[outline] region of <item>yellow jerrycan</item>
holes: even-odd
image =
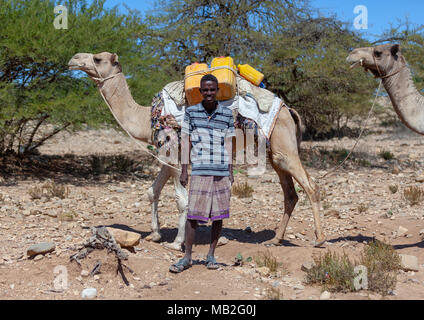
[[[208,73],[209,68],[207,64],[203,63],[198,63],[196,62],[186,67],[185,72],[185,93],[188,104],[190,106],[197,104],[202,102],[203,98],[200,92],[200,81],[203,76]]]
[[[252,83],[257,86],[260,86],[261,83],[264,79],[264,74],[254,69],[254,68],[247,64],[241,65],[239,63],[238,67],[240,75]]]
[[[211,69],[216,68],[225,67],[211,72],[218,80],[219,90],[217,96],[217,100],[220,101],[228,100],[234,98],[236,91],[236,78],[235,74],[236,70],[233,59],[230,57],[219,57],[213,59],[211,65]]]

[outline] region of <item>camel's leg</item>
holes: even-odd
[[[182,245],[185,239],[185,229],[187,217],[187,213],[188,195],[187,189],[182,186],[180,182],[180,174],[174,169],[172,169],[172,175],[174,179],[174,187],[177,205],[179,212],[178,233],[173,243],[167,243],[163,245],[169,249],[178,250],[182,250]]]
[[[281,186],[283,190],[284,194],[284,213],[283,218],[280,224],[276,230],[276,237],[267,243],[274,244],[280,244],[283,242],[286,229],[289,221],[291,217],[293,211],[298,201],[298,197],[294,185],[293,180],[291,175],[285,172],[278,167],[272,164],[274,169],[277,173],[279,177]]]
[[[161,170],[155,180],[153,184],[148,191],[148,198],[151,203],[152,221],[152,233],[145,239],[150,241],[151,240],[155,242],[159,242],[161,240],[159,219],[158,212],[158,202],[160,194],[164,186],[171,175],[171,169],[167,166],[162,166]]]
[[[318,185],[312,180],[304,169],[297,154],[283,154],[279,152],[273,154],[272,158],[275,165],[278,166],[278,170],[286,171],[296,179],[306,193],[311,203],[314,218],[316,241],[315,246],[321,246],[325,241],[325,237],[322,231],[320,219],[320,207],[319,200],[320,197]],[[284,230],[278,230],[277,236],[284,235]],[[280,238],[281,239],[275,239],[281,242],[284,239]],[[284,225],[284,218],[280,227]],[[284,217],[288,220],[290,217]],[[284,190],[283,183],[282,185]]]
[[[271,147],[271,152],[270,156],[274,167],[279,175],[281,175],[280,171],[284,172],[292,176],[299,183],[306,193],[311,203],[314,218],[316,241],[315,246],[318,246],[325,242],[325,237],[322,231],[320,219],[320,200],[319,189],[317,185],[309,176],[303,167],[298,154],[298,140],[296,134],[297,128],[290,113],[287,109],[283,108],[279,114],[272,134],[270,139]],[[284,235],[284,230],[278,230],[277,236]],[[290,192],[291,186],[285,192]],[[280,238],[275,240],[281,241],[284,239]],[[286,183],[282,183],[283,189]],[[284,218],[281,226],[284,226]]]

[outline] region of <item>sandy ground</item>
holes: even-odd
[[[302,264],[329,250],[347,254],[353,259],[358,258],[367,241],[376,238],[394,246],[397,252],[417,256],[420,268],[418,272],[399,272],[396,290],[387,297],[365,290],[349,294],[333,293],[330,298],[355,300],[372,299],[424,299],[424,243],[419,233],[424,227],[422,204],[411,206],[403,197],[403,191],[410,186],[423,186],[424,139],[402,128],[388,128],[379,126],[381,120],[373,119],[367,125],[374,130],[363,138],[355,151],[354,160],[335,173],[319,180],[336,162],[326,161],[317,150],[350,149],[355,142],[354,138],[333,139],[325,142],[302,142],[302,158],[307,170],[321,188],[322,222],[327,239],[324,248],[313,248],[314,236],[312,210],[304,192],[299,188],[299,200],[288,228],[283,246],[266,247],[263,243],[274,236],[274,229],[282,217],[284,200],[276,173],[269,167],[266,174],[256,178],[248,177],[243,169],[235,177],[236,183],[247,182],[255,189],[251,198],[232,197],[231,218],[225,221],[223,235],[229,242],[217,248],[217,260],[223,265],[216,271],[207,270],[203,262],[207,253],[210,234],[210,225],[199,228],[193,254],[194,266],[180,274],[168,273],[168,267],[182,257],[182,253],[166,249],[162,243],[172,242],[177,233],[177,210],[171,180],[165,187],[160,198],[159,211],[163,239],[161,243],[150,242],[145,239],[150,233],[150,206],[146,193],[159,167],[123,134],[113,130],[85,131],[72,134],[63,133],[39,149],[42,154],[19,166],[15,163],[16,173],[11,169],[2,174],[0,186],[0,299],[81,299],[82,290],[90,287],[97,288],[97,299],[148,299],[263,300],[278,292],[280,299],[306,300],[319,298],[323,288],[305,284],[305,274],[301,269]],[[135,273],[123,269],[130,285],[125,285],[121,276],[117,274],[115,256],[104,251],[95,251],[79,265],[68,260],[91,235],[90,226],[113,226],[140,233],[142,242],[129,253],[129,260],[125,262]],[[134,161],[133,169],[128,173],[117,173],[112,170],[99,175],[92,175],[92,155],[110,157],[124,155]],[[242,266],[233,266],[236,255],[253,258],[269,251],[281,264],[277,274],[270,276],[260,274],[254,259]],[[53,198],[31,199],[31,190],[45,183],[47,178],[70,189],[66,199]],[[55,251],[30,260],[25,252],[31,245],[42,242],[55,242]],[[80,275],[82,270],[91,271],[98,260],[102,262],[101,273],[94,277]],[[66,275],[67,285],[66,290],[56,290],[61,277]],[[390,151],[394,156],[394,160],[384,160],[379,154],[383,151]],[[408,230],[405,235],[398,236],[399,225]],[[397,186],[398,192],[392,193],[388,186]],[[65,217],[73,214],[72,221]],[[4,167],[12,164],[3,162]]]

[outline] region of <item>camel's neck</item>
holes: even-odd
[[[394,109],[404,124],[412,130],[424,136],[424,98],[417,90],[413,82],[411,73],[407,66],[402,68],[401,62],[399,62],[397,67],[393,70],[400,70],[397,68],[401,68],[400,72],[390,77],[383,79],[383,83],[388,94],[392,102]]]
[[[151,127],[150,123],[151,115],[150,107],[142,107],[135,102],[128,87],[124,74],[119,74],[119,75],[106,81],[98,87],[102,93],[110,107],[113,114],[119,123],[130,135],[139,140],[146,142],[150,142],[151,136]]]

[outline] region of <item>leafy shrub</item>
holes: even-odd
[[[383,295],[388,294],[390,290],[395,290],[397,279],[397,273],[400,268],[400,258],[392,246],[377,240],[375,241],[368,243],[364,250],[361,259],[361,264],[367,267],[368,273],[368,286],[369,290],[377,292]]]
[[[332,292],[347,292],[354,291],[353,280],[355,275],[354,272],[354,264],[351,262],[346,254],[340,256],[336,253],[331,253],[329,250],[325,255],[314,258],[315,265],[307,272],[306,281],[307,284],[318,284],[323,286],[325,290]]]
[[[380,152],[379,155],[381,157],[385,160],[391,160],[395,158],[393,153],[392,153],[389,151],[384,151],[384,150]]]

